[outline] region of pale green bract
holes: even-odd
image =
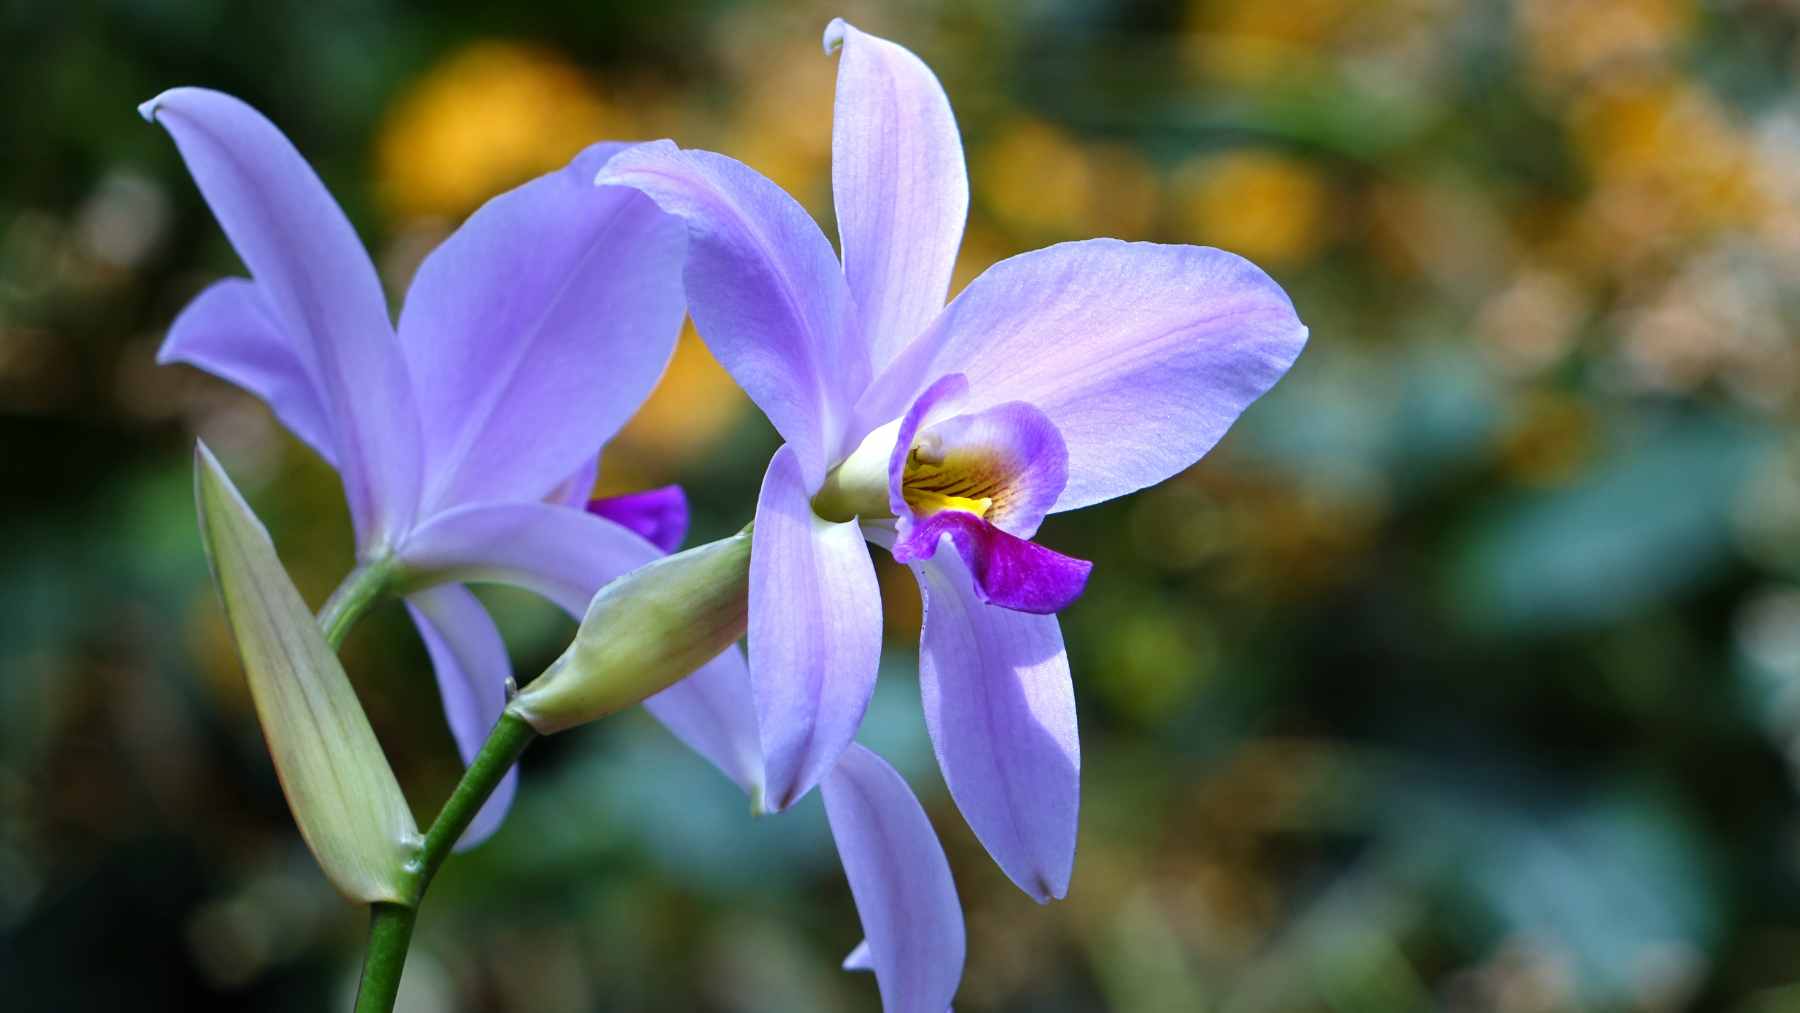
[[[201,443],[196,451],[196,494],[202,537],[277,774],[302,835],[332,884],[352,901],[410,903],[413,899],[407,867],[422,840],[408,805],[341,664],[327,644],[313,616],[280,563],[268,533],[209,450]]]
[[[748,531],[656,560],[606,584],[592,599],[572,644],[550,667],[512,700],[507,709],[526,720],[540,734],[552,734],[633,706],[682,679],[735,643],[745,633],[751,542]]]

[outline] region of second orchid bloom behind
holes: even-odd
[[[628,144],[594,144],[566,167],[493,199],[469,218],[418,268],[396,327],[372,263],[342,210],[288,139],[262,115],[234,97],[203,89],[178,87],[144,104],[142,114],[167,129],[252,278],[220,280],[199,294],[175,321],[158,358],[195,365],[261,396],[284,425],[339,470],[357,537],[358,570],[326,607],[327,635],[336,641],[347,627],[345,601],[400,593],[429,650],[451,730],[466,762],[476,753],[502,712],[511,665],[495,623],[464,582],[505,582],[539,592],[579,618],[600,586],[675,547],[686,525],[679,489],[589,503],[600,448],[636,410],[663,373],[683,318],[681,230],[644,198],[623,189],[595,190],[592,176]],[[748,707],[742,656],[734,647],[647,704],[665,724],[750,792],[761,784],[752,726],[717,718]],[[500,825],[517,777],[508,776],[463,840],[473,844]]]

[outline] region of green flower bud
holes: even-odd
[[[731,646],[745,633],[751,537],[746,531],[654,562],[612,581],[594,596],[572,644],[549,668],[517,695],[508,708],[542,734],[550,734],[630,707],[684,678]]]
[[[268,534],[209,450],[201,443],[196,452],[196,496],[203,540],[278,777],[302,836],[333,885],[350,900],[364,902],[411,902],[406,866],[422,840],[405,799],[344,671],[280,562]]]

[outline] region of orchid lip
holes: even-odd
[[[968,395],[967,379],[953,373],[942,378],[916,400],[904,417],[872,431],[844,461],[831,470],[810,503],[816,515],[830,521],[894,519],[897,537],[890,549],[899,563],[928,559],[946,545],[967,563],[980,601],[1017,611],[1051,615],[1072,603],[1083,591],[1092,565],[1031,542],[1030,537],[1065,486],[1067,454],[1056,428],[1033,405],[1014,401],[963,414],[953,414]]]

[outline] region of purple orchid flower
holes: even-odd
[[[686,504],[678,488],[589,503],[600,449],[647,396],[667,364],[686,309],[678,273],[685,245],[681,227],[632,190],[593,188],[594,174],[630,145],[603,142],[585,150],[565,169],[534,180],[487,203],[425,260],[415,276],[396,327],[372,264],[347,218],[288,139],[252,107],[219,92],[179,87],[142,105],[141,113],[170,132],[199,188],[253,277],[218,281],[196,297],[173,324],[158,361],[189,363],[243,387],[266,401],[282,423],[339,470],[356,531],[359,564],[389,566],[432,658],[449,725],[467,763],[503,710],[511,663],[493,620],[462,582],[501,581],[537,591],[579,618],[598,587],[678,546],[686,530]],[[761,768],[742,658],[734,648],[646,704],[673,732],[753,794],[761,788]],[[511,801],[517,774],[509,774],[462,841],[465,847],[493,832]]]
[[[1281,288],[1253,264],[1217,249],[1101,240],[1061,244],[996,263],[944,306],[969,200],[959,132],[940,82],[914,53],[836,20],[825,31],[826,52],[841,48],[833,132],[833,185],[843,260],[799,204],[756,171],[721,155],[656,141],[617,156],[596,182],[637,188],[688,225],[687,300],[701,335],[786,441],[769,465],[756,509],[749,602],[750,675],[772,807],[790,806],[841,761],[869,703],[881,646],[881,601],[865,539],[886,546],[915,572],[927,605],[920,649],[924,710],[939,764],[958,808],[1010,879],[1040,902],[1065,895],[1072,868],[1077,824],[1079,752],[1071,677],[1056,613],[1081,593],[1090,566],[1030,541],[1045,515],[1099,503],[1161,481],[1198,461],[1295,360],[1308,334]],[[902,850],[881,859],[846,854],[846,866],[882,865],[897,882],[932,876]]]

